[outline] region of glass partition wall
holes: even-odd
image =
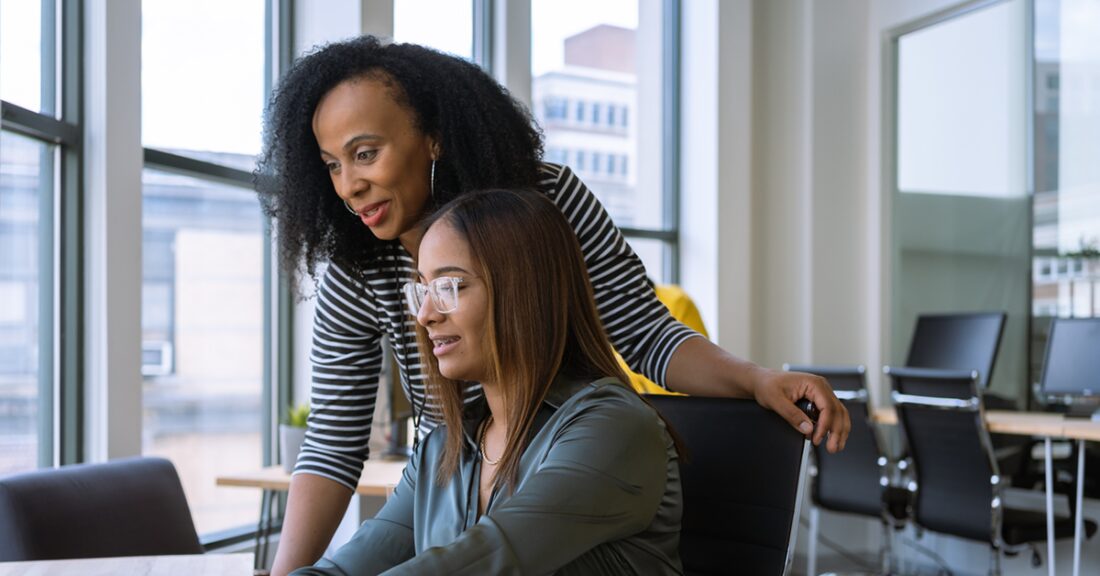
[[[887,364],[903,365],[918,314],[1000,310],[1008,314],[1000,351],[990,384],[991,391],[1023,404],[1027,366],[1030,230],[1031,201],[1027,175],[1027,73],[1028,1],[1012,0],[1001,2],[978,2],[899,30],[893,38],[895,77],[894,160],[890,182],[891,344]]]
[[[1051,318],[1100,315],[1100,162],[1100,44],[1094,40],[1100,31],[1100,4],[1090,0],[1007,0],[973,2],[895,30],[891,37],[894,73],[886,101],[893,104],[889,145],[894,147],[887,173],[890,229],[891,343],[888,362],[903,362],[917,313],[1002,309],[1009,314],[991,390],[1014,399],[1020,408],[1034,404],[1033,390],[1040,375]]]
[[[1100,44],[1096,40],[1100,27],[1100,5],[1090,0],[1035,0],[1032,91],[1034,103],[1032,115],[1034,138],[1034,189],[1033,220],[1031,361],[1030,382],[1038,382],[1051,319],[1057,317],[1091,317],[1100,315],[1100,149]]]

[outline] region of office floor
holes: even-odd
[[[948,573],[938,569],[937,561],[917,547],[936,554],[953,576],[987,576],[990,563],[989,548],[978,543],[927,532],[919,540],[911,527],[897,536],[896,545],[900,552],[902,568],[898,573],[910,576],[937,576]],[[842,549],[843,555],[819,541],[818,548],[817,574],[857,575],[877,573],[874,569],[878,565],[878,549],[881,539],[876,522],[855,516],[821,513],[821,534]],[[1005,557],[1002,561],[1003,576],[1044,576],[1048,573],[1046,547],[1044,542],[1039,546],[1043,564],[1039,567],[1031,567],[1031,552],[1023,552],[1014,557]],[[1082,545],[1082,575],[1100,574],[1100,533]],[[1073,540],[1058,540],[1055,546],[1056,572],[1058,576],[1072,575],[1073,555]],[[806,576],[806,539],[808,532],[803,525],[798,534],[798,548],[792,568],[792,575]],[[1100,500],[1085,499],[1085,518],[1100,520]]]

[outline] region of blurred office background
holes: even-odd
[[[308,399],[311,302],[293,299],[274,262],[273,244],[250,183],[266,98],[289,62],[319,44],[367,32],[428,45],[473,60],[528,105],[545,132],[547,161],[569,164],[594,189],[657,281],[681,284],[695,298],[714,339],[727,350],[775,369],[785,361],[868,364],[873,401],[885,399],[878,367],[902,360],[917,313],[928,311],[1003,310],[1009,314],[992,389],[1024,406],[1032,403],[1050,318],[1100,314],[1100,2],[1093,0],[754,0],[199,0],[0,0],[0,474],[139,454],[166,455],[179,469],[198,530],[209,545],[248,539],[259,515],[259,492],[215,487],[216,475],[276,463],[277,424],[289,405]],[[855,552],[877,548],[877,527],[837,521]],[[960,562],[974,551],[946,539],[928,544]]]

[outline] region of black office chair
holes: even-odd
[[[982,395],[985,408],[996,410],[1018,410],[1018,405],[1013,399],[990,392],[989,387],[997,358],[1007,316],[1004,312],[925,313],[918,316],[905,367],[966,371],[978,371],[978,388]],[[1024,470],[1031,442],[1025,437],[992,433],[991,439],[1002,475],[1015,478]]]
[[[0,479],[0,562],[126,556],[196,554],[203,553],[176,470],[170,461],[160,458],[129,458],[101,464],[78,465],[29,472]]]
[[[806,439],[776,414],[761,407],[755,401],[691,396],[647,395],[647,399],[669,423],[685,445],[687,457],[681,459],[683,510],[680,552],[686,574],[750,574],[763,576],[787,574],[791,567],[809,444]]]
[[[881,551],[881,564],[884,574],[891,571],[893,529],[903,527],[907,516],[910,494],[905,487],[892,485],[889,481],[891,474],[886,454],[881,446],[868,409],[868,395],[865,383],[865,368],[861,366],[830,366],[792,365],[786,364],[783,370],[812,373],[826,378],[837,396],[848,410],[852,426],[844,450],[834,454],[828,452],[824,443],[814,447],[814,466],[809,470],[812,478],[811,499],[812,503],[807,558],[807,574],[816,575],[816,551],[819,509],[842,513],[857,514],[877,519],[882,523],[884,545]]]
[[[992,574],[1000,574],[1001,553],[1015,553],[1029,547],[1037,560],[1038,550],[1032,543],[1046,541],[1046,519],[1044,513],[1008,508],[1004,500],[1005,479],[1001,477],[984,421],[984,404],[979,388],[979,377],[977,371],[952,371],[888,367],[883,370],[890,376],[893,386],[892,397],[908,441],[915,477],[910,518],[918,525],[929,530],[991,544]],[[1056,538],[1073,537],[1073,518],[1055,520]],[[1090,536],[1096,531],[1096,522],[1085,520],[1086,535]]]
[[[984,391],[990,383],[1007,315],[1003,312],[966,312],[962,313],[927,313],[918,315],[906,362],[905,367],[978,372],[979,388]]]

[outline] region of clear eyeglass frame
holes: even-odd
[[[432,303],[436,311],[442,314],[447,314],[455,312],[459,306],[458,288],[468,280],[463,278],[447,276],[443,276],[426,283],[411,281],[405,284],[402,288],[409,313],[414,316],[418,315],[426,299],[430,295]]]

